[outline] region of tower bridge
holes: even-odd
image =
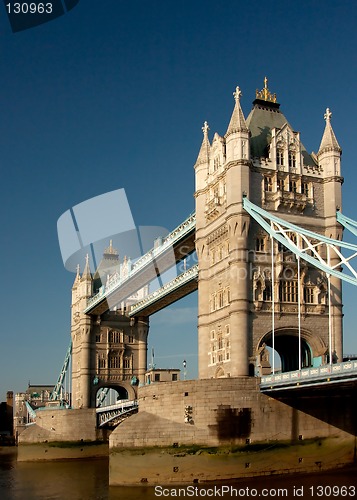
[[[330,109],[325,112],[325,126],[317,153],[308,153],[299,136],[282,113],[275,94],[270,93],[265,79],[264,88],[257,92],[250,114],[245,118],[241,105],[241,92],[238,86],[233,94],[234,107],[227,129],[223,135],[216,133],[210,141],[207,121],[203,127],[203,138],[195,165],[195,212],[133,264],[126,257],[121,263],[117,251],[109,244],[97,269],[92,273],[87,259],[83,272],[77,272],[72,290],[72,405],[73,409],[94,408],[103,401],[109,388],[117,391],[120,402],[108,408],[96,408],[99,426],[136,412],[138,393],[144,410],[175,421],[180,407],[185,406],[185,423],[190,422],[190,394],[195,391],[195,401],[214,393],[216,400],[209,417],[199,408],[194,418],[204,426],[212,415],[218,415],[217,404],[235,401],[238,410],[240,391],[248,402],[253,392],[261,406],[254,409],[257,415],[267,404],[264,395],[269,394],[294,408],[291,394],[302,394],[298,409],[305,411],[304,401],[310,391],[321,394],[324,409],[332,387],[350,395],[356,391],[357,366],[354,360],[343,363],[342,280],[357,284],[353,261],[357,253],[357,246],[343,241],[344,228],[356,234],[357,223],[341,214],[342,200],[341,149],[332,128]],[[177,396],[173,385],[162,395],[163,403],[157,402],[156,393],[144,384],[147,367],[147,344],[150,315],[198,289],[198,356],[199,380],[185,385],[186,402],[174,399],[172,415],[167,413],[172,399]],[[281,367],[276,366],[275,356],[270,356],[268,347],[280,356]],[[163,277],[173,268],[176,276],[163,283]],[[223,387],[229,387],[227,400],[220,393]],[[194,265],[186,266],[192,253],[196,256]],[[210,421],[210,428],[219,428],[217,421]],[[319,410],[315,404],[314,413],[320,418]],[[60,380],[55,388],[58,394],[61,384]],[[157,289],[150,289],[154,280]],[[257,424],[254,433],[263,426]],[[177,276],[176,267],[182,268]]]
[[[350,258],[344,259],[339,249],[342,245],[353,253],[354,248],[342,242],[343,225],[335,215],[342,205],[341,150],[331,125],[331,111],[327,109],[324,117],[326,122],[318,152],[309,154],[302,143],[299,132],[295,131],[281,111],[275,95],[270,92],[265,79],[264,89],[257,92],[250,115],[246,119],[240,104],[242,94],[238,86],[234,93],[234,108],[225,135],[215,134],[210,142],[208,123],[203,126],[203,139],[195,165],[195,212],[150,251],[128,267],[128,262],[119,265],[118,255],[110,248],[105,251],[97,272],[92,275],[88,262],[81,277],[78,273],[73,288],[72,311],[73,375],[73,407],[95,407],[96,392],[103,387],[117,388],[120,397],[136,398],[136,385],[144,382],[150,315],[198,288],[198,313],[199,379],[275,374],[274,358],[269,359],[268,346],[279,353],[283,371],[293,371],[343,360],[342,314],[341,265],[350,273],[343,273],[351,283],[355,278]],[[151,292],[149,284],[194,252],[198,263]]]

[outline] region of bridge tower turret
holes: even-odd
[[[72,312],[71,325],[72,347],[72,404],[74,408],[86,408],[91,406],[91,378],[91,354],[94,347],[92,337],[92,321],[91,317],[83,313],[88,299],[93,294],[93,280],[90,269],[89,261],[89,257],[87,254],[84,270],[81,277],[77,267],[77,274],[72,289]]]
[[[240,104],[241,91],[238,86],[234,93],[235,105],[226,134],[222,137],[215,133],[211,147],[207,138],[208,128],[206,123],[203,129],[204,137],[199,156],[195,166],[196,176],[196,247],[199,263],[198,300],[199,378],[248,375],[248,363],[249,301],[247,279],[249,274],[248,261],[248,239],[249,217],[242,207],[243,193],[249,195],[249,133]],[[203,172],[203,164],[205,168],[205,180]]]
[[[332,112],[327,107],[324,117],[326,123],[325,128],[317,156],[318,163],[324,183],[324,207],[325,235],[328,237],[341,240],[343,229],[336,219],[336,210],[342,209],[342,188],[343,179],[341,176],[341,158],[342,150],[335,136],[331,123]],[[331,290],[332,320],[333,344],[332,349],[335,353],[337,360],[342,362],[343,358],[342,331],[342,288],[340,279],[331,277]],[[330,265],[335,265],[333,258]]]

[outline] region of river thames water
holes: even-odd
[[[160,486],[155,489],[148,487],[108,487],[108,472],[109,466],[107,458],[87,460],[40,462],[16,462],[16,448],[3,448],[0,452],[0,500],[90,500],[94,499],[149,500],[159,498],[267,498],[314,498],[318,499],[335,498],[357,498],[356,486],[357,482],[357,467],[314,474],[274,476],[238,480],[221,484],[209,483],[197,485],[177,486]]]

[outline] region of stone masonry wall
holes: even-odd
[[[25,430],[19,435],[19,444],[28,443],[37,443],[46,441],[50,442],[57,441],[94,441],[97,439],[96,422],[96,416],[95,409],[62,410],[50,409],[52,410],[38,411],[35,424],[27,426]]]
[[[131,417],[118,426],[110,437],[110,447],[129,447],[187,445],[192,443],[213,446],[229,444],[245,444],[249,442],[298,440],[301,435],[305,439],[318,437],[347,436],[346,432],[260,392],[257,378],[241,377],[237,378],[208,379],[152,384],[139,389],[139,413]]]

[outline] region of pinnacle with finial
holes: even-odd
[[[236,102],[238,102],[240,99],[242,95],[242,93],[239,86],[237,86],[235,92],[233,92],[233,95]]]
[[[326,108],[326,111],[324,115],[324,120],[325,118],[326,122],[330,122],[332,115],[332,114],[329,108]]]
[[[208,132],[210,129],[208,125],[207,121],[205,121],[203,126],[202,129],[205,139],[208,135]]]

